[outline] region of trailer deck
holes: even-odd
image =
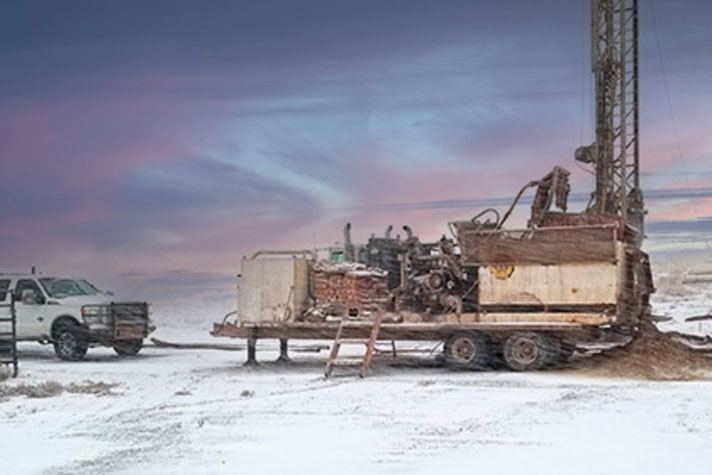
[[[574,323],[502,322],[498,323],[394,323],[382,323],[378,340],[442,340],[455,331],[467,331],[508,332],[525,330],[530,331],[559,332],[589,334],[593,330],[599,330],[601,327]],[[333,339],[339,326],[339,322],[315,323],[287,322],[289,323],[252,323],[240,325],[232,323],[215,323],[211,336],[222,337],[254,339]],[[372,325],[371,321],[358,322],[354,321],[344,333],[344,337],[355,338],[367,337]]]
[[[501,342],[517,332],[535,332],[539,334],[555,335],[560,341],[597,342],[606,341],[611,334],[620,335],[620,330],[612,326],[605,326],[592,322],[587,323],[566,321],[554,322],[549,321],[529,322],[476,322],[466,323],[450,322],[398,323],[394,322],[381,324],[376,340],[381,341],[391,341],[394,346],[396,341],[447,341],[455,335],[468,334],[486,334],[491,340]],[[303,322],[215,323],[211,335],[217,337],[241,338],[247,340],[247,364],[256,364],[256,344],[258,339],[278,339],[280,343],[280,360],[288,360],[288,340],[335,340],[339,331],[340,321],[328,322]],[[351,320],[348,325],[342,328],[339,337],[346,339],[368,339],[373,329],[373,322],[369,320]],[[564,314],[570,318],[572,314]]]

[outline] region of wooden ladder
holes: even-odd
[[[18,372],[17,341],[16,332],[16,312],[14,298],[11,291],[8,292],[9,303],[0,304],[0,365],[12,366],[12,376],[17,378]]]
[[[368,339],[346,339],[342,338],[343,330],[348,327],[353,328],[363,327],[362,322],[355,322],[342,319],[336,333],[334,340],[324,373],[327,378],[331,375],[335,366],[353,366],[360,365],[359,377],[364,378],[370,367],[383,318],[383,312],[378,312],[372,322],[370,335]],[[342,345],[347,345],[350,344],[366,345],[366,349],[365,354],[361,357],[339,358],[338,356]]]

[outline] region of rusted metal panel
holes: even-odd
[[[615,262],[605,261],[603,262],[577,263],[567,263],[552,265],[530,264],[522,264],[507,266],[483,266],[478,269],[480,295],[479,300],[480,305],[573,305],[616,304],[618,288],[618,268]]]
[[[621,232],[624,228],[624,221],[620,216],[594,213],[576,213],[554,212],[545,213],[539,227],[583,226],[608,225],[616,225]]]
[[[462,223],[457,223],[460,243],[464,264],[468,266],[510,264],[556,264],[560,263],[614,261],[616,257],[615,244],[617,225],[612,224],[598,225],[549,227],[523,230],[485,230]]]

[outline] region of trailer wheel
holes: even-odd
[[[134,356],[138,354],[142,348],[143,344],[143,339],[137,339],[135,340],[130,340],[118,341],[114,342],[113,346],[114,350],[118,355],[123,356]]]
[[[575,353],[576,351],[576,346],[573,344],[563,341],[561,341],[556,356],[556,361],[564,363],[569,362]]]
[[[526,371],[539,369],[551,362],[556,352],[552,351],[554,345],[552,345],[548,338],[533,332],[519,332],[510,336],[505,342],[503,349],[503,356],[506,363],[509,368],[516,371]]]
[[[444,357],[446,365],[454,369],[479,369],[485,366],[488,362],[490,358],[490,342],[486,335],[473,332],[456,332],[449,336],[444,345]]]

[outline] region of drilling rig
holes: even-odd
[[[500,355],[511,370],[533,370],[569,358],[580,345],[595,342],[622,343],[639,333],[649,313],[649,295],[654,291],[648,257],[642,250],[645,211],[639,179],[638,0],[592,0],[592,69],[595,79],[595,142],[575,150],[575,159],[592,168],[596,185],[586,208],[580,212],[568,212],[569,172],[558,166],[541,179],[525,184],[504,214],[489,208],[469,220],[448,223],[452,236],[432,243],[421,242],[406,225],[407,240],[386,238],[372,240],[365,250],[368,264],[382,267],[383,275],[341,267],[315,286],[316,256],[299,258],[296,251],[281,263],[244,260],[238,301],[243,302],[235,324],[216,324],[213,335],[248,339],[248,361],[254,361],[257,338],[281,338],[286,357],[286,340],[335,338],[330,365],[344,339],[367,339],[368,349],[363,368],[368,367],[376,340],[443,340],[443,360],[453,368],[480,369]],[[526,190],[535,188],[529,219],[525,228],[509,229],[504,226]],[[347,317],[311,311],[336,300],[347,302]],[[374,316],[360,313],[365,293],[371,301],[388,301]]]
[[[458,253],[454,254],[450,243],[442,242],[435,252],[406,254],[405,266],[412,271],[401,290],[405,306],[423,312],[454,312],[460,315],[473,315],[476,322],[494,322],[507,325],[538,325],[577,324],[587,330],[598,330],[602,340],[616,340],[636,334],[650,313],[649,296],[654,291],[649,259],[642,249],[645,210],[639,176],[639,127],[638,0],[591,0],[591,50],[592,70],[595,80],[595,142],[575,150],[574,158],[593,169],[595,188],[586,209],[579,213],[567,212],[569,172],[558,166],[542,179],[526,184],[502,217],[494,210],[486,210],[469,221],[450,223]],[[532,369],[555,359],[561,348],[574,346],[593,335],[568,333],[552,326],[536,331],[486,332],[486,348],[499,348],[511,369]],[[459,334],[446,339],[445,357],[452,362],[468,365],[483,344],[471,335]],[[506,230],[504,225],[527,188],[536,188],[526,229]],[[427,262],[427,267],[412,263]],[[553,205],[561,211],[550,211]]]

